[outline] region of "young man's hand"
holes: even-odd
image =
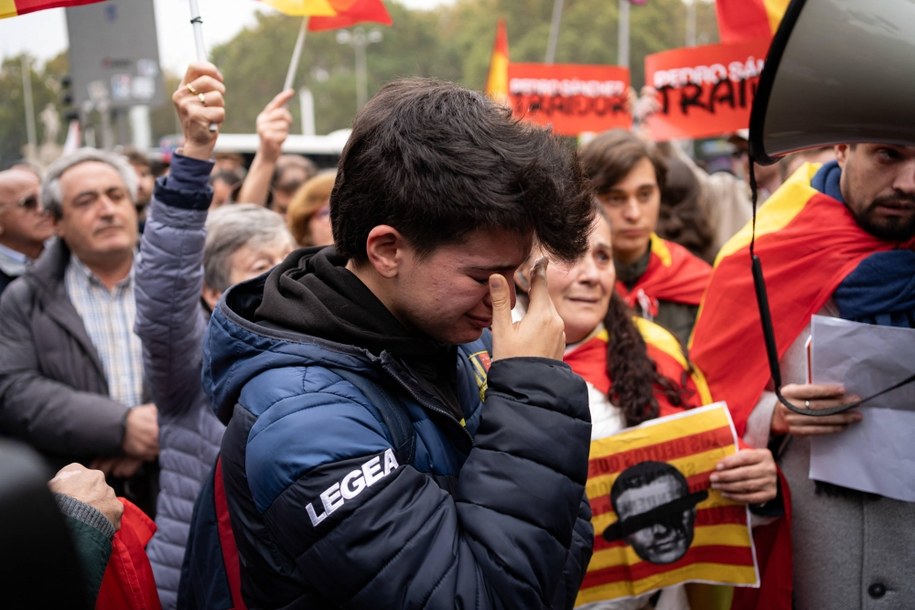
[[[493,336],[493,360],[520,356],[541,357],[561,360],[565,349],[565,338],[564,325],[551,300],[548,292],[546,274],[547,260],[544,256],[536,262],[531,271],[530,301],[526,314],[520,322],[513,323],[511,315],[511,292],[507,280],[503,275],[495,274],[488,279],[493,310],[492,332]]]

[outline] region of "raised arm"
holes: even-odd
[[[256,123],[259,145],[237,198],[239,202],[266,205],[275,167],[282,152],[282,147],[289,134],[292,121],[291,113],[285,106],[294,95],[294,91],[290,89],[276,95],[257,116]]]
[[[221,125],[225,117],[222,76],[212,64],[192,64],[172,98],[184,134],[185,144],[174,156],[170,175],[161,179],[156,187],[149,218],[141,241],[141,253],[136,269],[137,333],[143,342],[145,366],[150,389],[163,417],[179,414],[199,403],[202,390],[200,386],[201,345],[206,323],[200,303],[203,280],[204,226],[211,195],[208,178],[213,165],[211,158],[218,132],[209,130],[209,124]]]

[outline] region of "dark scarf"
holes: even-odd
[[[910,250],[895,250],[875,253],[862,261],[840,284],[833,295],[842,318],[858,322],[912,328],[915,324],[915,253]],[[824,165],[814,177],[811,183],[814,188],[844,203],[840,187],[841,168],[833,161]]]
[[[915,320],[915,253],[909,250],[895,250],[875,253],[864,259],[840,284],[832,296],[838,307],[841,318],[858,322],[900,327],[912,327]],[[845,204],[840,187],[841,169],[836,161],[824,165],[813,178],[811,186]],[[815,480],[816,494],[834,497],[859,497],[874,499],[878,496]]]

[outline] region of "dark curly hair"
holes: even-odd
[[[678,383],[660,373],[648,354],[645,342],[632,319],[633,314],[619,295],[613,292],[604,322],[608,335],[607,373],[612,383],[608,395],[610,402],[622,410],[627,427],[636,425],[655,418],[659,415],[659,406],[655,396],[655,390],[660,389],[673,406],[684,406],[688,397],[686,387],[689,371],[685,370]]]

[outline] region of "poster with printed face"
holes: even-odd
[[[515,117],[541,125],[550,126],[557,135],[576,136],[584,132],[601,131],[618,127],[629,129],[632,123],[628,100],[630,78],[629,69],[616,66],[561,64],[510,63],[508,73],[509,100]]]
[[[586,490],[592,509],[595,538],[594,552],[575,605],[637,596],[684,582],[698,582],[758,587],[759,578],[747,506],[726,499],[710,487],[709,477],[720,460],[737,451],[737,438],[729,412],[724,402],[706,406],[650,421],[605,438],[592,441]]]
[[[645,56],[645,83],[657,92],[658,110],[647,118],[645,122],[653,140],[660,141],[675,139],[712,137],[748,128],[750,112],[770,40],[763,39],[739,44],[720,44],[670,50]]]

